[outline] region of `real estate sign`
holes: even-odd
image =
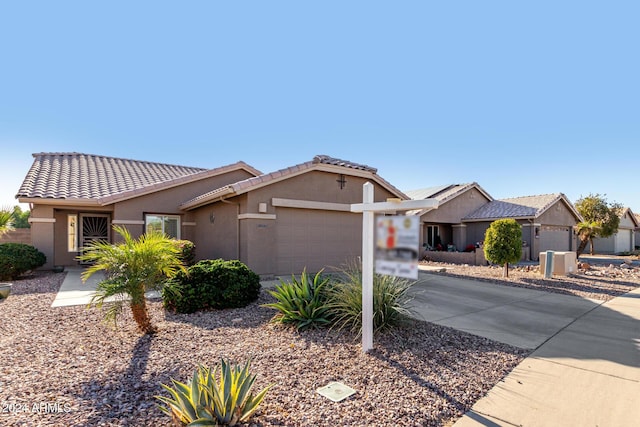
[[[418,279],[419,226],[418,216],[401,216],[379,216],[376,221],[375,271],[378,274],[390,275],[411,279]]]

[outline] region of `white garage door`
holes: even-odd
[[[630,251],[632,250],[631,245],[632,240],[631,237],[631,230],[625,230],[619,229],[619,230],[616,236],[615,243],[615,252],[617,253]]]
[[[350,259],[360,256],[361,252],[362,216],[346,212],[285,208],[278,208],[277,213],[276,247],[277,253],[277,274],[283,275],[298,274],[306,267],[308,272],[317,272],[324,268],[328,270],[341,267]]]
[[[571,231],[569,227],[543,226],[540,235],[540,251],[545,251],[549,250],[556,251],[571,251],[570,245]]]

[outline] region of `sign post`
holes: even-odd
[[[375,213],[399,211],[405,211],[415,209],[438,208],[438,200],[431,199],[400,201],[374,202],[374,185],[367,181],[363,186],[363,204],[351,204],[351,212],[359,212],[363,213],[362,259],[362,351],[367,352],[373,348],[373,289],[374,257]]]

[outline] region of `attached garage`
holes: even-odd
[[[540,248],[544,248],[545,250],[560,251],[571,251],[571,240],[572,236],[570,227],[552,226],[542,226],[540,236]]]
[[[300,271],[306,268],[310,272],[316,272],[324,268],[339,268],[348,260],[359,256],[361,252],[361,240],[362,216],[353,213],[305,209],[277,208],[276,239],[277,274],[287,274]]]
[[[632,236],[633,230],[623,229],[619,229],[619,230],[616,236],[615,243],[615,253],[627,252],[633,250],[632,243]]]
[[[264,277],[297,275],[305,269],[311,273],[343,267],[345,263],[361,255],[362,249],[362,214],[350,212],[351,204],[362,203],[363,185],[367,182],[374,184],[374,202],[383,202],[390,198],[406,200],[407,196],[378,175],[375,168],[325,156],[317,156],[311,161],[278,171],[241,181],[219,188],[180,205],[186,211],[193,211],[193,217],[198,218],[195,235],[203,237],[195,242],[197,248],[206,247],[209,252],[196,251],[198,258],[211,258],[220,253],[226,256],[237,256],[255,272]],[[233,247],[236,251],[228,251],[225,247]]]

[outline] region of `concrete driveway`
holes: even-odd
[[[525,349],[535,349],[576,319],[600,305],[603,301],[583,299],[578,297],[549,293],[535,290],[498,285],[485,282],[457,278],[444,275],[428,273],[421,271],[419,275],[419,282],[411,288],[411,294],[414,298],[411,309],[416,312],[418,318],[434,323],[450,327]]]

